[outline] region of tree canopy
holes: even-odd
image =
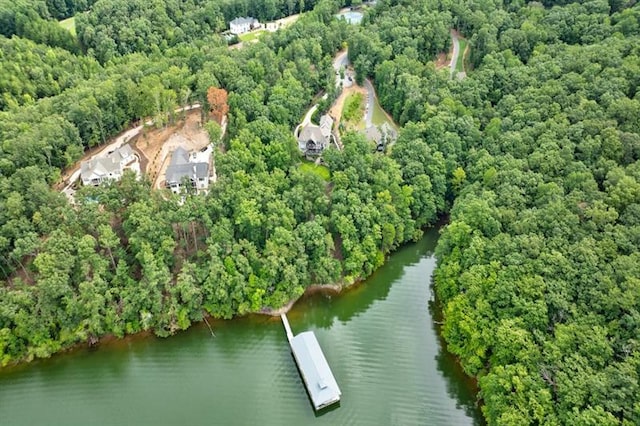
[[[458,356],[466,373],[478,379],[483,413],[490,424],[640,424],[640,91],[640,3],[606,0],[523,2],[424,0],[380,0],[365,12],[362,27],[333,19],[342,1],[203,2],[98,0],[87,13],[78,16],[78,39],[58,32],[54,19],[87,9],[94,2],[15,2],[0,3],[1,52],[0,83],[0,329],[0,365],[46,356],[76,343],[149,330],[166,337],[208,314],[223,318],[280,307],[312,284],[356,282],[372,273],[397,246],[416,238],[443,213],[449,218],[438,244],[434,285],[444,318],[442,330],[449,351]],[[212,125],[218,180],[207,196],[173,195],[150,190],[150,184],[127,173],[120,182],[79,189],[73,206],[53,187],[84,150],[101,144],[133,123],[150,117],[171,124],[176,106],[192,102],[228,111],[228,128],[221,142],[219,129]],[[328,181],[302,167],[292,131],[318,94],[336,95],[332,58],[346,41],[358,79],[372,78],[381,104],[403,128],[388,155],[378,153],[360,134],[343,134],[344,150],[329,149],[322,155],[330,174]],[[271,19],[309,9],[294,25],[232,51],[218,34],[234,16],[247,15]],[[450,49],[450,29],[454,28],[470,41],[466,78],[452,80],[448,69],[436,69],[435,56]]]

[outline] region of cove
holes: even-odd
[[[10,425],[58,424],[63,425],[305,425],[475,425],[484,423],[476,402],[476,388],[444,348],[433,321],[431,278],[435,264],[433,253],[438,234],[437,230],[431,230],[418,242],[401,248],[368,280],[338,295],[322,292],[303,297],[287,314],[294,333],[313,329],[343,393],[339,408],[318,415],[314,413],[290,352],[279,317],[250,316],[229,321],[210,321],[216,336],[212,337],[205,324],[198,325],[179,335],[164,339],[147,336],[136,336],[103,344],[96,350],[82,349],[0,371],[0,423]]]

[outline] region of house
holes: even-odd
[[[397,134],[396,130],[392,128],[389,124],[385,122],[380,126],[375,126],[373,125],[367,128],[364,133],[367,139],[375,143],[377,151],[384,151],[385,147],[390,144],[394,142],[397,138]]]
[[[97,186],[104,182],[111,180],[120,180],[126,166],[136,160],[135,154],[129,145],[125,145],[111,152],[106,157],[96,157],[90,160],[81,163],[81,178],[83,185],[90,185]]]
[[[121,168],[124,168],[128,164],[135,160],[135,155],[130,145],[125,145],[108,154],[108,157],[111,157],[117,160]]]
[[[190,154],[179,146],[173,153],[165,174],[166,178],[165,183],[166,187],[171,189],[173,193],[180,193],[186,181],[190,182],[191,187],[196,189],[197,192],[206,191],[209,185],[209,167],[212,150],[210,145],[199,152],[195,152]]]
[[[302,128],[298,136],[299,149],[306,155],[318,155],[322,153],[322,151],[328,147],[334,137],[332,133],[333,119],[328,115],[323,115],[320,120],[320,124],[319,126],[312,123],[309,123]]]
[[[231,21],[230,22],[230,32],[233,34],[239,35],[261,27],[260,22],[256,19],[252,17],[238,17]]]

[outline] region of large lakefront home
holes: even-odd
[[[238,17],[231,21],[230,22],[230,32],[233,34],[239,35],[261,27],[260,22],[256,19],[252,17]]]
[[[322,153],[322,151],[328,147],[334,137],[332,133],[333,119],[328,115],[323,115],[320,119],[320,125],[309,123],[302,128],[298,136],[299,149],[306,155],[318,155]]]
[[[210,162],[212,151],[212,146],[210,145],[203,150],[189,154],[185,149],[178,147],[173,153],[168,167],[166,171],[166,178],[165,185],[175,193],[179,193],[186,182],[189,182],[192,188],[195,188],[197,192],[206,191],[209,185],[210,171]]]
[[[81,163],[81,178],[83,185],[92,185],[96,186],[106,181],[120,180],[124,170],[128,165],[136,160],[134,153],[129,145],[125,145],[111,152],[106,157],[97,157]]]

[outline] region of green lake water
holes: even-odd
[[[435,264],[433,253],[438,231],[431,231],[420,241],[396,252],[383,267],[365,282],[339,295],[315,294],[299,301],[288,315],[294,333],[314,330],[342,392],[341,406],[318,415],[314,413],[289,349],[280,319],[258,316],[210,322],[216,334],[214,339],[204,324],[168,339],[140,336],[103,344],[96,350],[81,349],[24,365],[0,370],[0,425],[308,425],[467,425],[483,423],[476,402],[476,391],[454,360],[444,350],[433,320],[431,277]]]

